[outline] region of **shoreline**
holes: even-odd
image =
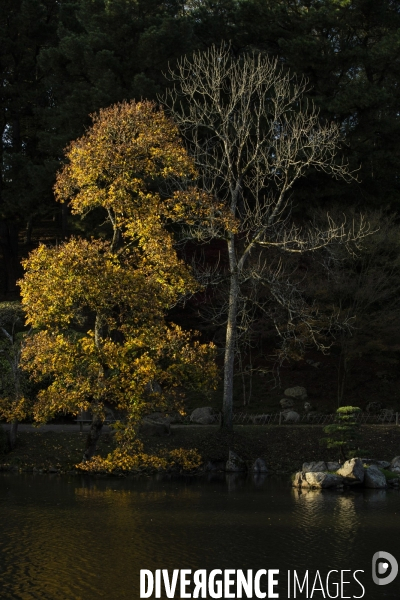
[[[205,472],[205,467],[209,462],[222,464],[228,460],[229,450],[234,451],[247,465],[249,470],[257,458],[264,458],[270,474],[290,474],[299,470],[303,462],[318,460],[332,461],[337,459],[336,454],[320,445],[318,440],[324,436],[322,427],[305,425],[264,426],[250,425],[237,425],[232,433],[223,432],[215,425],[172,425],[170,436],[142,438],[145,453],[160,456],[172,450],[181,449],[187,450],[196,449],[203,459],[203,465],[195,472]],[[39,428],[21,424],[18,436],[18,444],[14,450],[0,456],[0,471],[25,472],[44,472],[64,474],[83,473],[74,466],[80,463],[84,449],[88,428],[81,433],[78,425],[46,425]],[[361,425],[359,446],[369,451],[365,458],[377,458],[390,461],[396,456],[400,455],[400,428],[393,425]],[[98,446],[98,454],[104,458],[114,449],[110,428],[105,428],[100,438]],[[134,472],[161,472],[158,469],[139,468]]]

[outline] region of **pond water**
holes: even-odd
[[[400,598],[400,575],[389,585],[377,585],[372,582],[371,568],[373,554],[379,551],[389,552],[400,560],[400,493],[394,490],[380,491],[314,492],[300,494],[291,489],[288,479],[271,477],[256,481],[231,477],[168,479],[164,478],[112,479],[0,474],[0,598],[28,600],[119,600],[140,598],[139,570],[173,569],[206,569],[208,573],[214,569],[253,570],[252,578],[260,569],[279,569],[279,574],[272,575],[278,583],[270,589],[283,598],[363,597],[372,600]],[[308,570],[309,592],[293,591],[294,570],[301,584]],[[268,574],[260,579],[260,590],[268,593]],[[237,597],[234,586],[226,589],[232,593],[220,597]],[[344,580],[342,590],[333,584]],[[173,598],[181,598],[178,586]],[[292,578],[288,590],[288,570]],[[250,598],[258,598],[254,588]],[[161,598],[167,597],[161,585]],[[326,581],[329,570],[335,570]]]

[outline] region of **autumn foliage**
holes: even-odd
[[[110,474],[148,472],[153,472],[161,470],[166,471],[188,472],[197,470],[202,464],[203,460],[197,449],[186,449],[180,448],[164,452],[159,455],[145,453],[141,444],[139,442],[135,452],[124,449],[117,448],[105,458],[97,456],[90,461],[76,465],[77,470],[89,473],[103,473]]]
[[[151,102],[135,103],[120,103],[93,116],[93,127],[81,138],[71,144],[66,153],[67,163],[57,177],[55,192],[58,201],[69,202],[72,212],[83,216],[95,209],[102,212],[107,222],[108,235],[90,239],[71,239],[57,247],[39,246],[24,263],[25,275],[20,284],[27,321],[36,331],[25,344],[22,360],[25,368],[31,371],[34,379],[46,383],[33,410],[37,421],[46,421],[61,411],[76,413],[90,408],[102,420],[106,403],[125,413],[128,424],[135,425],[143,414],[156,408],[179,407],[180,393],[184,386],[210,390],[215,384],[217,370],[214,361],[215,346],[192,341],[193,334],[165,320],[166,311],[186,296],[200,288],[188,268],[175,252],[173,238],[165,225],[173,219],[173,188],[169,198],[159,192],[162,185],[175,181],[191,181],[195,175],[194,167],[181,142],[176,126]],[[186,193],[186,211],[196,214],[199,194]],[[162,393],[146,393],[150,381],[156,381],[161,385]]]

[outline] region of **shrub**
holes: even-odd
[[[347,406],[337,408],[336,415],[336,422],[325,427],[323,431],[329,436],[321,439],[320,443],[328,448],[333,448],[339,450],[339,460],[345,460],[357,455],[359,456],[361,451],[357,446],[359,424],[356,420],[356,414],[362,411],[359,407]]]
[[[181,448],[170,451],[160,455],[149,455],[144,452],[140,442],[136,442],[135,447],[129,450],[125,448],[117,448],[105,458],[99,456],[95,456],[89,461],[76,465],[77,470],[93,473],[105,473],[112,474],[137,472],[145,470],[151,472],[173,470],[178,470],[182,472],[188,472],[193,471],[199,468],[203,461],[196,448],[188,450]]]

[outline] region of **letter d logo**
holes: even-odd
[[[392,582],[396,577],[398,573],[398,565],[397,561],[392,554],[384,551],[379,551],[374,554],[372,560],[372,574],[373,582],[378,585],[386,585]],[[381,575],[386,575],[384,574],[389,573],[385,576],[381,578]],[[390,565],[390,571],[388,570]]]

